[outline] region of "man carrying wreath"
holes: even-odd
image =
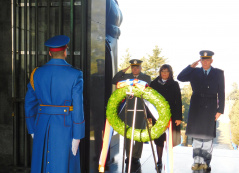
[[[116,85],[118,83],[117,82],[128,79],[138,79],[147,82],[149,85],[151,82],[151,77],[147,75],[142,73],[141,70],[142,69],[141,65],[143,61],[137,59],[133,59],[129,61],[131,65],[125,69],[120,71],[113,77],[112,82],[112,83]],[[139,166],[140,162],[139,160],[141,157],[143,147],[143,143],[135,141],[133,148],[132,157],[132,163]],[[137,111],[136,113],[135,128],[138,129],[145,129],[144,111]],[[130,143],[130,139],[126,139],[126,155],[127,157],[125,161],[127,165],[129,161]],[[133,112],[128,112],[127,115],[127,125],[132,126],[133,116]],[[128,109],[134,109],[135,96],[131,99],[129,99],[128,104]],[[137,104],[137,109],[138,109],[142,110],[143,108],[142,103],[140,99],[138,99]],[[124,120],[125,114],[125,110],[122,110],[120,114],[118,115],[120,116],[122,120]],[[125,72],[131,67],[132,72],[128,74]]]

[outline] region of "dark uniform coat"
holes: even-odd
[[[181,94],[178,82],[175,81],[171,79],[166,81],[165,84],[157,77],[154,81],[151,82],[150,87],[151,87],[160,93],[168,102],[170,106],[172,117],[171,115],[172,121],[173,140],[173,146],[175,146],[181,143],[180,125],[176,127],[175,120],[182,120],[182,107]],[[155,142],[157,145],[156,139]]]
[[[224,114],[225,94],[224,72],[219,69],[211,67],[210,73],[206,76],[204,75],[203,68],[192,68],[189,64],[178,76],[178,80],[183,82],[190,81],[193,93],[192,94],[190,104],[186,134],[195,138],[206,139],[211,139],[216,137],[216,125],[215,116],[217,112]]]
[[[114,77],[112,80],[113,85],[114,84],[117,84],[117,82],[128,79],[135,79],[135,78],[132,73],[128,74],[125,73],[121,71],[119,71]],[[143,111],[136,113],[135,128],[138,129],[145,129],[145,125],[144,115]],[[142,151],[143,143],[139,142],[135,142],[135,144],[133,152],[133,157],[138,158],[142,157],[141,156]],[[151,81],[151,80],[150,76],[146,75],[147,74],[140,73],[137,78],[138,79],[147,82],[149,85]],[[133,112],[128,112],[127,115],[127,126],[128,124],[131,128],[132,126],[133,116]],[[128,109],[134,109],[135,96],[133,99],[129,99],[128,104]],[[137,109],[142,110],[143,110],[141,99],[137,99]],[[125,114],[125,110],[124,108],[121,112],[121,114],[119,115],[122,120],[124,120]],[[126,148],[126,153],[128,157],[129,151],[129,142],[128,140]]]
[[[80,164],[79,149],[75,157],[72,153],[72,139],[82,139],[85,135],[85,125],[83,107],[83,79],[82,72],[74,68],[63,59],[51,59],[48,63],[36,70],[33,76],[31,83],[28,84],[28,90],[25,99],[25,110],[27,127],[29,134],[34,134],[32,156],[32,161],[31,172],[34,173],[80,173]],[[69,107],[73,105],[73,110]]]
[[[119,71],[114,77],[112,80],[113,85],[114,84],[118,84],[116,83],[122,80],[131,79],[135,79],[135,78],[132,73],[127,74],[121,71]],[[137,78],[137,79],[142,80],[148,83],[149,84],[151,83],[151,79],[150,76],[146,75],[147,74],[140,73]]]
[[[117,82],[128,79],[135,79],[135,78],[132,73],[128,74],[125,73],[121,71],[119,71],[114,77],[112,80],[113,85],[114,84],[117,84]],[[135,126],[135,128],[139,129],[143,129],[145,128],[144,117],[144,113],[142,112],[137,112],[137,116]],[[151,80],[150,76],[146,75],[142,73],[140,73],[137,78],[137,79],[145,81],[149,84],[150,84]],[[132,118],[131,114],[133,115],[132,111],[127,114],[128,115],[127,124],[130,126],[132,126]],[[135,99],[129,99],[128,105],[128,109],[133,109],[134,107],[134,103]],[[138,99],[137,104],[137,109],[143,109],[143,107],[140,99]],[[125,111],[123,109],[121,118],[124,119],[124,115]]]

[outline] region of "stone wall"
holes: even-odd
[[[11,51],[12,47],[11,28],[11,1],[0,1],[1,10],[0,11],[0,52],[1,52],[0,59],[0,81],[1,79],[0,86],[0,165],[11,165],[13,160],[12,155],[13,151],[12,146],[13,141],[12,126],[12,107],[11,96],[12,88],[11,90],[12,84],[12,72],[11,74],[12,66],[12,58]]]

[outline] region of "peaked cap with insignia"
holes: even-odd
[[[130,66],[137,66],[141,65],[141,64],[143,61],[137,59],[133,59],[128,62],[132,65]]]
[[[201,55],[201,59],[211,59],[214,54],[215,53],[209,50],[203,50],[198,53]]]

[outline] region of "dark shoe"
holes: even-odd
[[[157,167],[159,172],[163,171],[162,170],[162,163],[157,163]]]
[[[136,158],[132,157],[131,162],[131,163],[138,164],[140,163],[139,158]],[[128,157],[125,159],[125,163],[128,163],[129,162],[129,158]]]
[[[211,172],[211,166],[206,164],[201,164],[203,165],[203,169],[207,172]]]
[[[202,165],[198,163],[194,163],[191,168],[191,169],[195,171],[198,170],[202,170],[203,169]]]
[[[125,164],[126,162],[128,165],[129,160],[128,156],[125,160]]]
[[[136,164],[140,164],[139,158],[136,158],[132,157],[132,163]]]
[[[110,167],[110,165],[114,163],[114,158],[107,160],[105,166],[105,171],[108,171]]]

